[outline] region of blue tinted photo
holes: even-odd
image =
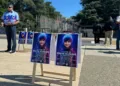
[[[49,64],[50,58],[50,46],[51,38],[51,34],[43,33],[34,33],[33,47],[32,50],[31,62],[43,63],[48,64]]]
[[[26,40],[26,32],[20,32],[19,34],[19,38],[18,43],[21,44],[25,44]]]
[[[27,44],[32,44],[33,40],[34,33],[32,32],[28,32],[27,39]]]
[[[77,50],[78,38],[78,34],[58,34],[56,52],[56,65],[63,66],[73,67],[77,67]]]

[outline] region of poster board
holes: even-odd
[[[26,42],[27,32],[22,31],[19,33],[19,37],[18,44],[25,44]]]
[[[34,35],[34,32],[28,32],[27,35],[27,44],[32,44]]]
[[[78,63],[77,58],[78,50],[77,46],[78,48],[78,34],[67,33],[65,34],[58,34],[57,40],[56,51],[56,60],[55,64],[59,66],[76,67],[77,67],[77,61]]]
[[[43,63],[48,64],[50,63],[50,48],[51,34],[45,33],[34,33],[34,36],[32,48],[31,58],[31,62],[39,63]]]

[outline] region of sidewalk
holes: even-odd
[[[4,34],[0,34],[0,39],[6,39],[6,35]],[[18,33],[16,36],[17,40],[18,38]]]
[[[76,69],[77,74],[76,81],[73,81],[73,86],[120,86],[120,51],[117,51],[116,52],[114,44],[113,46],[102,46],[99,45],[95,46],[82,46],[81,57],[81,64],[79,64],[77,70]],[[68,83],[69,83],[68,81],[69,77],[63,76],[52,75],[50,74],[45,74],[44,77],[40,76],[40,67],[38,63],[37,70],[37,80],[35,84],[36,85],[32,85],[31,83],[32,71],[33,67],[33,63],[30,62],[30,57],[31,53],[29,52],[18,52],[14,54],[12,54],[0,52],[0,86],[63,86],[69,86]],[[66,67],[63,67],[55,66],[53,61],[52,60],[50,65],[44,65],[44,71],[54,72],[68,74],[70,69]],[[0,50],[2,50],[6,49],[6,40],[4,39],[0,39]],[[31,46],[27,46],[25,47],[30,49]]]
[[[63,86],[63,85],[66,86],[70,86],[68,85],[69,81],[68,82],[69,78],[70,77],[57,75],[51,74],[45,74],[44,76],[40,76],[41,72],[40,70],[40,66],[38,63],[37,68],[37,80],[34,85],[31,84],[32,75],[33,63],[30,62],[31,51],[30,53],[30,51],[28,52],[17,52],[14,54],[12,54],[0,52],[0,86]],[[69,75],[70,69],[71,68],[65,67],[61,67],[53,65],[56,64],[52,61],[51,60],[50,65],[45,65],[44,63],[43,68],[44,66],[44,71],[59,73],[65,74]],[[76,70],[76,81],[73,81],[73,86],[78,86],[80,75],[80,71],[81,65],[79,64],[77,69]],[[4,39],[0,39],[0,51],[4,50],[5,48],[6,50],[6,40]],[[28,49],[29,48],[30,50],[30,46],[24,46]],[[83,57],[83,56],[84,55],[80,56]]]
[[[80,82],[79,86],[120,86],[120,51],[115,50],[115,46],[101,46],[97,45],[99,46],[86,46],[85,49],[85,56],[83,60],[82,69],[80,78]]]

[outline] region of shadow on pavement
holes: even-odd
[[[39,76],[39,77],[38,79],[38,75],[35,81],[36,82],[44,82],[49,83],[49,86],[53,86],[50,84],[56,84],[56,85],[65,86],[69,86],[69,80],[60,78],[53,77],[47,76]],[[67,81],[68,82],[63,82],[63,81]],[[55,86],[55,85],[54,85],[54,86]]]
[[[69,80],[59,79],[60,80],[47,79],[36,78],[36,82],[44,82],[49,83],[49,86],[53,86],[50,84],[54,84],[62,86],[69,86],[69,83],[68,82],[66,83],[62,81],[67,81]],[[47,78],[47,77],[46,76],[46,78]],[[48,76],[48,78],[49,78],[49,77]]]
[[[32,85],[31,81],[31,77],[29,76],[15,75],[0,75],[0,78],[7,79],[7,80],[11,80],[19,82],[20,83],[7,82],[0,82],[0,86],[41,86],[36,84]],[[24,83],[25,83],[25,84],[24,85]]]
[[[41,85],[35,84],[34,85],[30,82],[32,81],[32,76],[27,75],[29,76],[25,75],[26,76],[22,75],[0,75],[0,78],[14,81],[17,81],[19,83],[14,83],[10,81],[11,82],[0,82],[0,86],[43,86],[45,85]],[[68,84],[69,82],[66,83],[61,81],[69,81],[67,79],[55,78],[55,77],[41,76],[36,76],[35,81],[36,82],[45,82],[49,84],[49,86],[52,84],[60,85],[64,86],[68,86]]]
[[[0,50],[0,53],[4,53],[6,51],[4,50]]]
[[[41,86],[39,85],[26,84],[17,83],[7,82],[0,82],[0,86]]]
[[[110,51],[106,51],[101,53],[110,54],[120,54],[120,52]]]
[[[107,49],[97,48],[84,48],[82,49],[89,50],[117,50],[115,49],[109,49],[105,48]]]

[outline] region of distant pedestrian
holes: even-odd
[[[117,36],[116,45],[116,49],[119,50],[120,50],[120,16],[118,16],[116,20],[117,28],[116,33],[117,31]]]
[[[93,31],[95,44],[98,43],[100,43],[100,37],[102,28],[101,24],[98,23],[100,22],[96,22],[93,26]]]
[[[105,24],[104,26],[105,38],[105,44],[104,42],[105,46],[108,42],[107,38],[109,38],[110,43],[108,44],[112,45],[113,32],[113,22],[111,18],[109,19],[108,20]]]
[[[13,10],[13,6],[11,3],[8,7],[8,9],[3,15],[1,19],[2,19],[2,27],[4,24],[5,27],[7,39],[8,47],[7,45],[7,50],[5,52],[15,53],[16,49],[16,26],[19,22],[19,17],[18,13]],[[12,43],[11,45],[11,41],[12,39]]]

